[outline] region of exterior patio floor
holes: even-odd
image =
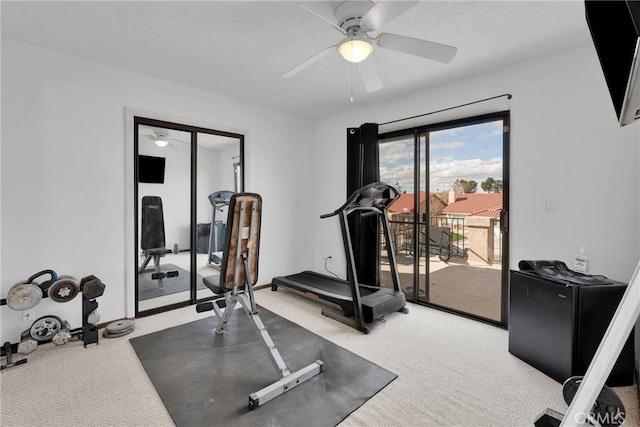
[[[502,266],[499,262],[492,265],[484,263],[455,258],[445,261],[433,254],[429,258],[430,282],[428,289],[425,285],[426,279],[426,257],[420,257],[420,277],[419,300],[496,321],[500,321],[501,309],[501,276]],[[400,253],[396,255],[401,287],[405,292],[408,299],[413,298],[413,256],[404,253]],[[389,266],[386,257],[383,256],[381,268],[383,284],[392,285]]]

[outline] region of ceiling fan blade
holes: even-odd
[[[375,31],[384,25],[414,6],[420,2],[418,0],[406,1],[386,1],[382,0],[375,5],[362,17],[361,22],[368,31]]]
[[[374,62],[372,57],[368,59],[358,63],[360,74],[363,80],[364,85],[368,94],[376,91],[382,88],[382,84]]]
[[[330,25],[335,29],[342,33],[343,35],[347,34],[345,30],[340,27],[323,16],[317,13],[311,9],[300,3],[296,1],[295,3],[302,8],[306,10],[326,22]]]
[[[438,43],[410,37],[386,33],[381,33],[376,39],[376,44],[380,47],[397,51],[445,63],[451,62],[457,51],[457,47]]]
[[[293,68],[284,74],[281,76],[285,78],[291,77],[298,73],[319,60],[337,48],[337,45],[332,45],[313,56],[304,61]]]

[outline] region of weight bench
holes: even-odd
[[[213,293],[225,297],[211,302],[198,304],[196,308],[197,312],[213,310],[219,321],[214,333],[223,334],[228,321],[233,313],[236,303],[240,303],[267,351],[273,365],[281,378],[274,383],[256,392],[249,395],[249,409],[255,409],[305,381],[324,371],[324,363],[318,360],[292,374],[275,345],[259,315],[254,298],[253,287],[257,283],[262,201],[259,195],[251,193],[238,193],[231,196],[228,213],[220,274],[206,277],[202,281]]]
[[[145,196],[142,198],[141,235],[141,247],[146,258],[138,271],[142,275],[151,259],[154,261],[155,272],[151,276],[153,280],[158,280],[158,286],[161,290],[165,288],[163,281],[165,277],[170,278],[177,277],[180,273],[176,271],[161,272],[160,265],[160,258],[173,251],[166,248],[162,201],[161,197],[155,196]]]

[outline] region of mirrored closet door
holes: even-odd
[[[142,118],[134,117],[134,127],[136,191],[136,317],[143,316],[181,307],[212,298],[213,294],[203,283],[203,277],[218,274],[229,198],[233,193],[243,191],[243,135]]]

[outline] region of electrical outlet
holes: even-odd
[[[36,309],[32,308],[28,310],[23,310],[22,313],[21,321],[24,322],[33,322],[35,319],[35,310]]]

